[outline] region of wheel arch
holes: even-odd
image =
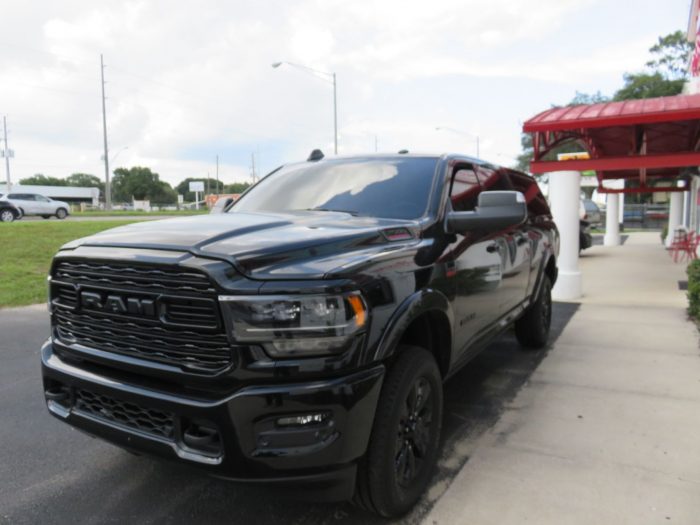
[[[450,367],[452,352],[452,337],[453,315],[450,303],[446,296],[437,290],[428,289],[418,292],[408,297],[399,307],[387,325],[377,347],[374,358],[380,360],[392,359],[401,344],[408,344],[422,347],[431,352],[435,358],[443,378],[447,375]]]

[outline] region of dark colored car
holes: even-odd
[[[590,248],[593,244],[593,240],[591,232],[591,223],[585,220],[580,220],[579,245],[579,253],[583,250]]]
[[[21,214],[17,208],[13,204],[6,200],[0,197],[0,222],[12,222],[20,217]]]
[[[547,343],[551,313],[551,288],[557,277],[558,234],[547,204],[531,176],[459,155],[398,155],[321,159],[318,153],[305,162],[283,166],[263,179],[223,213],[124,226],[64,245],[53,261],[50,273],[51,337],[41,349],[44,390],[50,413],[69,424],[125,448],[196,465],[219,477],[305,488],[308,498],[350,499],[386,517],[407,512],[428,486],[439,451],[443,382],[511,325],[523,346],[539,348]]]

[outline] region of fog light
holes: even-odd
[[[292,426],[303,426],[311,424],[320,423],[324,422],[328,416],[322,413],[311,413],[313,414],[308,414],[278,418],[276,421],[276,425],[285,427]]]

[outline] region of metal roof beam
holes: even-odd
[[[579,171],[593,170],[598,171],[638,170],[644,168],[648,169],[681,167],[700,166],[700,152],[679,153],[597,158],[585,160],[550,161],[533,161],[530,165],[531,173],[538,174],[557,171],[566,171],[570,170]]]

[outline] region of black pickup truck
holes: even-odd
[[[54,258],[49,275],[51,336],[41,350],[43,384],[49,412],[60,420],[131,451],[175,459],[228,479],[305,487],[309,497],[349,498],[382,516],[396,516],[409,510],[428,486],[439,451],[443,382],[511,325],[523,347],[538,348],[546,345],[551,317],[551,288],[557,277],[558,234],[546,202],[532,177],[461,155],[380,155],[325,159],[317,150],[306,162],[284,165],[264,178],[222,213],[128,225],[65,244]]]

